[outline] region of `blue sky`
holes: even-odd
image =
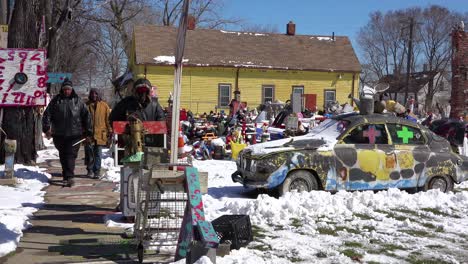
[[[327,1],[321,0],[226,0],[224,3],[223,16],[241,18],[248,24],[263,25],[274,25],[281,33],[285,32],[286,25],[291,19],[296,25],[296,34],[317,35],[331,35],[333,31],[337,35],[342,35],[350,37],[354,48],[358,49],[356,38],[359,29],[365,25],[369,20],[369,13],[376,11],[385,12],[391,10],[395,10],[418,6],[425,7],[432,4],[436,4],[463,13],[468,12],[468,0],[359,0],[331,0]],[[232,30],[239,30],[235,26]]]

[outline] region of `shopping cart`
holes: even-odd
[[[219,241],[211,223],[205,222],[197,170],[188,164],[158,164],[152,166],[149,170],[141,169],[138,189],[136,215],[134,232],[138,247],[138,261],[142,263],[145,250],[153,250],[159,253],[175,254],[175,260],[185,258],[190,251],[190,243],[195,237],[194,227],[198,229],[199,238],[203,243],[205,247],[217,247]],[[172,170],[173,167],[181,168],[185,170]]]

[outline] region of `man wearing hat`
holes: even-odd
[[[43,131],[47,137],[52,136],[54,144],[59,152],[60,161],[62,168],[62,173],[64,184],[71,188],[74,184],[74,177],[75,161],[81,144],[76,144],[84,137],[92,136],[92,130],[90,114],[86,106],[74,91],[72,82],[66,78],[63,83],[59,94],[54,97],[46,108],[43,118]]]
[[[101,173],[102,148],[107,145],[108,137],[112,132],[112,129],[109,122],[110,109],[106,102],[103,102],[97,89],[93,88],[90,91],[87,104],[88,110],[91,116],[93,136],[88,138],[85,147],[85,163],[87,167],[87,176],[97,179]]]
[[[156,97],[152,97],[151,94],[152,84],[146,79],[139,79],[135,81],[133,93],[135,95],[128,96],[123,99],[113,107],[112,111],[109,117],[111,124],[115,121],[126,121],[130,118],[137,118],[143,121],[161,121],[165,120],[165,114]],[[145,144],[148,146],[163,146],[162,138],[158,135],[149,135],[145,137]]]

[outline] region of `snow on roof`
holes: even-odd
[[[159,63],[175,64],[175,56],[158,56],[154,58],[155,61]],[[183,61],[184,63],[190,61],[187,59],[183,59]]]
[[[312,39],[317,39],[321,41],[332,41],[334,40],[330,37],[321,37],[319,36],[315,37],[317,36],[313,36],[309,38]]]
[[[258,33],[244,32],[240,32],[230,31],[220,30],[221,33],[232,34],[237,34],[238,36],[242,35],[259,36],[268,36],[268,34]]]

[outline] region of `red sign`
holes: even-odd
[[[46,102],[47,63],[45,50],[35,49],[4,49],[0,48],[0,106],[43,106]]]
[[[145,129],[147,134],[167,134],[167,130],[166,123],[165,121],[143,121],[143,126]],[[125,132],[125,128],[128,123],[127,121],[114,121],[113,124],[113,133],[118,134],[122,134]]]

